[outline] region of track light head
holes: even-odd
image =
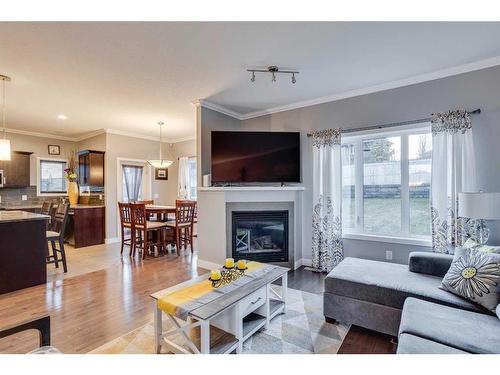
[[[292,84],[295,84],[296,82],[295,73],[292,74],[292,79],[291,80]]]
[[[252,75],[250,80],[251,82],[255,82],[255,72],[252,72]]]
[[[272,82],[276,82],[276,75],[274,71],[272,73]]]

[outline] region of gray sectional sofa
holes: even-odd
[[[451,255],[423,252],[410,253],[409,265],[404,265],[353,258],[346,258],[329,273],[325,280],[324,303],[324,314],[327,321],[335,320],[356,325],[394,336],[399,336],[398,353],[500,353],[500,319],[489,311],[479,306],[440,288],[442,279],[448,270],[453,259]]]

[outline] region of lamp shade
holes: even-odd
[[[461,217],[465,217],[473,219],[496,220],[500,220],[500,193],[484,193],[480,192],[478,193],[459,193],[459,210],[458,215]]]
[[[155,168],[160,169],[168,168],[173,162],[171,160],[167,160],[163,159],[164,160],[148,160],[148,163]]]
[[[11,151],[10,140],[6,139],[0,139],[0,160],[6,161],[10,161],[11,159]]]

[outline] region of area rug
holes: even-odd
[[[315,353],[324,354],[336,354],[350,327],[338,323],[332,324],[325,322],[322,310],[322,296],[289,288],[286,314],[279,315],[271,321],[269,329],[255,334],[244,343],[243,354],[311,354]],[[152,320],[151,322],[110,342],[109,342],[89,353],[95,354],[154,354],[154,328]],[[182,337],[174,338],[176,344],[183,345]],[[163,320],[164,327],[168,327],[169,321]],[[279,292],[280,287],[272,285]]]

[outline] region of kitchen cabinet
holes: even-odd
[[[79,183],[80,187],[89,187],[90,191],[98,192],[103,191],[104,185],[104,151],[84,150],[78,153],[79,175]]]
[[[65,233],[66,241],[76,248],[78,248],[100,244],[103,244],[105,240],[105,206],[78,205],[70,206],[67,229]]]
[[[17,188],[26,187],[30,186],[30,160],[31,152],[13,151],[11,154],[11,161],[0,161],[0,170],[3,170],[3,174],[4,178],[3,185],[4,188]]]

